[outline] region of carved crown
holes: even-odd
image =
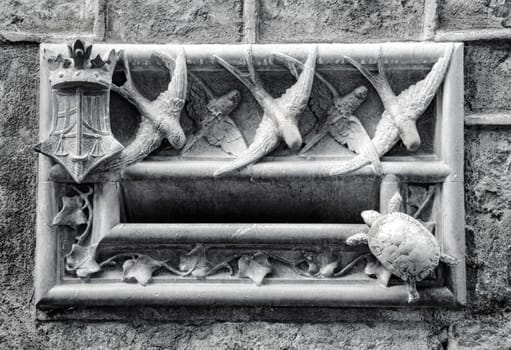
[[[122,51],[111,50],[107,57],[103,58],[98,54],[95,58],[91,59],[92,45],[88,45],[83,41],[78,38],[72,45],[68,45],[69,57],[65,57],[61,54],[56,55],[52,55],[45,50],[45,55],[49,56],[47,60],[50,73],[49,80],[52,88],[64,88],[78,86],[104,87],[109,88],[111,84],[113,71]]]

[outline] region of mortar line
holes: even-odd
[[[511,111],[499,111],[501,112],[479,113],[470,113],[465,116],[465,126],[504,126],[508,125],[511,126]]]
[[[438,4],[437,0],[424,0],[424,6],[423,27],[422,36],[421,40],[433,40],[435,37],[435,33],[438,27]]]
[[[243,0],[243,41],[246,43],[258,43],[259,19],[259,6],[260,8],[259,0]]]
[[[96,0],[96,8],[95,19],[93,29],[93,35],[95,40],[100,41],[104,41],[106,38],[106,28],[107,22],[106,18],[107,4],[107,0]]]
[[[489,40],[507,39],[511,39],[511,29],[506,28],[504,29],[473,29],[450,31],[436,31],[434,39],[436,41],[460,41],[458,42],[466,41]]]

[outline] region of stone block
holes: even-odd
[[[419,40],[422,30],[422,18],[424,10],[422,1],[404,1],[392,0],[388,1],[352,0],[328,1],[286,0],[282,1],[262,0],[261,5],[260,37],[263,42],[351,42],[387,40]]]
[[[509,130],[499,130],[492,128],[479,129],[471,128],[466,130],[465,141],[465,187],[467,263],[467,272],[468,298],[471,308],[482,310],[488,310],[508,303],[511,299],[511,233],[509,229],[511,225],[511,178],[509,174],[509,166],[511,162],[511,134]]]
[[[507,110],[511,109],[511,90],[503,87],[511,86],[511,58],[509,54],[511,48],[511,44],[507,43],[490,44],[484,43],[478,43],[476,44],[470,44],[465,47],[465,110],[468,112],[480,112],[486,110]]]
[[[137,0],[133,1],[123,0],[119,1],[109,1],[107,9],[108,17],[106,35],[108,40],[126,42],[145,42],[162,43],[175,42],[198,43],[221,43],[235,42],[241,40],[242,22],[242,8],[241,1],[219,0],[208,1],[202,0],[193,0],[189,1],[181,0],[169,2],[164,0],[146,1]]]
[[[96,0],[77,1],[55,0],[57,1],[47,0],[40,1],[30,0],[0,0],[0,33],[5,32],[14,33],[11,35],[5,35],[9,40],[12,35],[21,40],[25,38],[32,41],[35,38],[45,38],[54,34],[60,37],[73,35],[76,36],[89,36],[93,34],[94,27],[98,5]]]
[[[507,0],[440,0],[438,3],[438,11],[439,29],[447,31],[478,29],[488,29],[511,28],[511,20],[509,16],[511,10],[511,2]]]

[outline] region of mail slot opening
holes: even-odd
[[[261,178],[246,176],[229,177],[217,179],[211,176],[180,178],[169,176],[162,178],[148,178],[144,180],[129,180],[121,182],[121,193],[124,211],[123,220],[127,223],[362,223],[360,212],[367,209],[378,209],[380,182],[373,176],[349,176],[338,179],[317,177],[291,177]]]

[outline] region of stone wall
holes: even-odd
[[[266,0],[179,0],[175,1],[155,0],[87,0],[83,1],[47,0],[0,0],[0,236],[0,349],[438,349],[511,349],[511,178],[508,173],[511,163],[511,93],[510,23],[511,0]],[[76,35],[93,41],[155,43],[168,42],[206,43],[277,42],[369,42],[411,40],[465,41],[466,179],[466,221],[468,306],[462,310],[420,310],[298,308],[233,308],[221,307],[165,308],[134,307],[127,309],[106,308],[57,310],[45,313],[35,310],[31,300],[33,292],[34,226],[36,171],[36,156],[31,148],[38,136],[38,42],[68,40]]]

